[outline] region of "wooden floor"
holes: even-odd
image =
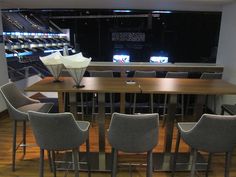
[[[23,160],[21,149],[18,150],[17,154],[16,167],[16,171],[14,172],[11,171],[11,159],[12,137],[12,123],[8,117],[0,119],[0,177],[33,177],[38,176],[39,154],[39,148],[33,144],[35,143],[31,130],[28,125],[27,132],[27,143],[34,145],[31,147],[27,147],[27,153]],[[220,177],[224,176],[224,156],[221,154],[213,156],[212,170],[209,176],[212,177]],[[91,151],[94,152],[98,151],[98,139],[97,141],[98,133],[98,127],[94,123],[90,131],[90,137]],[[163,129],[160,125],[159,145],[154,149],[154,152],[163,152]],[[136,168],[131,175],[134,177],[145,177],[145,168]],[[236,159],[234,155],[233,159],[230,174],[231,177],[236,177]],[[154,172],[153,177],[168,177],[172,175],[168,172]],[[106,172],[101,173],[93,172],[91,177],[106,177],[110,176],[110,173]],[[129,172],[123,169],[118,172],[117,177],[129,177]],[[49,172],[49,167],[46,161],[45,168],[45,177],[49,177],[54,176]],[[189,172],[177,172],[175,176],[180,177],[189,176]],[[181,143],[180,151],[184,152],[188,151],[188,147],[182,142]],[[110,151],[109,143],[106,143],[106,152]],[[58,177],[64,176],[64,172],[58,172]],[[87,173],[81,171],[81,177],[87,176]],[[21,132],[20,127],[18,130],[19,140],[20,142]],[[68,177],[73,176],[73,172],[69,172]],[[198,173],[198,176],[204,176],[204,173]],[[107,128],[109,124],[109,118],[106,123]],[[175,131],[174,140],[175,142],[176,133],[176,129]],[[80,148],[83,152],[84,147]],[[171,148],[174,149],[174,147]]]

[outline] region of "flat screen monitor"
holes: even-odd
[[[150,63],[168,63],[168,57],[164,56],[151,56],[150,59]]]
[[[130,56],[128,55],[113,55],[113,62],[122,63],[129,63],[130,61]]]

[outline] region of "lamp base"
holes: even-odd
[[[74,85],[74,87],[78,88],[82,88],[86,86],[84,85]]]

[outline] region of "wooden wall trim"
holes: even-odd
[[[139,70],[146,70],[165,71],[176,71],[195,72],[223,72],[224,68],[223,66],[215,65],[217,64],[199,63],[180,63],[170,64],[172,63],[164,64],[157,64],[140,62],[122,63],[102,62],[91,62],[87,69],[88,70],[112,70],[118,72],[124,72],[128,70],[130,71]]]

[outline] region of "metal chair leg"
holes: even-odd
[[[210,153],[209,152],[208,158],[207,167],[205,176],[208,177],[208,173],[211,165],[212,155],[214,154]]]
[[[153,161],[152,156],[152,151],[153,150],[147,152],[147,165],[146,176],[148,177],[152,177],[152,173],[153,169],[152,164],[153,164],[152,159]]]
[[[193,157],[192,162],[191,166],[192,164],[191,169],[190,177],[194,177],[195,173],[196,164],[197,154],[197,150],[195,149],[193,149]]]
[[[52,151],[52,166],[54,177],[56,177],[56,166],[55,159],[56,161],[55,156],[55,151]]]
[[[117,169],[117,153],[118,153],[116,149],[112,148],[112,170],[111,177],[116,177]]]
[[[44,149],[40,149],[40,168],[39,175],[40,177],[44,177]]]
[[[83,93],[80,93],[80,98],[81,106],[80,104],[81,108],[82,120],[84,120],[84,106],[83,97]]]
[[[163,120],[162,127],[164,127],[166,122],[166,116],[165,118],[167,106],[168,95],[166,94],[165,93],[164,99],[163,112]]]
[[[72,151],[73,155],[74,169],[75,172],[73,173],[75,173],[75,177],[79,177],[79,173],[78,162],[78,153],[77,149],[73,149],[73,153]]]
[[[154,101],[153,96],[153,94],[150,94],[150,101],[151,109],[151,113],[155,112],[154,111],[154,106],[153,99]]]
[[[224,115],[224,110],[225,109],[221,108],[221,115]]]
[[[23,156],[25,156],[26,152],[26,121],[23,121],[23,134],[22,138],[23,136],[23,142],[22,140],[23,146]]]
[[[113,94],[111,93],[109,94],[110,100],[110,111],[112,115],[113,112]]]
[[[94,93],[92,99],[92,122],[95,122],[95,107],[96,97],[96,93]]]
[[[13,140],[12,144],[13,142],[12,155],[12,171],[15,171],[15,167],[16,153],[16,138],[17,134],[16,136],[17,132],[17,122],[15,119],[13,122]]]
[[[184,119],[184,95],[182,93],[181,98],[181,121],[185,120]]]
[[[52,156],[51,151],[47,150],[48,159],[50,171],[53,172],[53,167]]]
[[[91,172],[90,159],[90,150],[89,137],[86,141],[86,150],[87,162],[88,176],[89,177],[91,177]]]
[[[231,162],[231,160],[232,156],[231,158],[232,152],[226,152],[225,163],[225,172],[224,176],[227,177],[229,177],[229,170]]]

